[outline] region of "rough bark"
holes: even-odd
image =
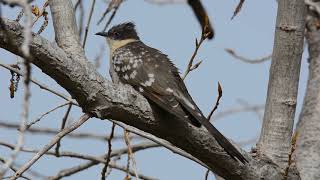
[[[299,120],[297,127],[297,131],[298,135],[297,137],[296,160],[296,164],[301,176],[301,179],[306,180],[316,180],[320,179],[320,32],[319,28],[317,24],[319,21],[317,18],[309,16],[307,24],[307,33],[306,35],[309,48],[309,76],[306,93],[304,99],[302,111],[300,115]]]
[[[258,145],[259,152],[266,155],[281,167],[284,168],[288,165],[288,154],[290,151],[291,145],[291,141],[297,98],[298,85],[300,72],[301,59],[303,50],[303,43],[305,23],[305,17],[306,9],[303,0],[282,0],[278,2],[278,8],[274,44],[271,67],[270,68],[268,90],[262,129]]]

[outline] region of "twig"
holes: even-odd
[[[16,172],[17,171],[15,167],[12,165],[14,164],[10,165],[9,169],[10,168],[13,172]],[[5,159],[4,160],[1,156],[0,158],[0,162],[5,163],[6,162]],[[25,176],[20,176],[23,178],[29,180],[30,180],[32,179]],[[5,177],[4,177],[1,179],[5,179]],[[14,150],[14,145],[13,148]]]
[[[183,76],[182,77],[183,81],[189,73],[193,70],[197,68],[192,68],[193,66],[193,62],[195,58],[195,56],[196,56],[201,45],[204,41],[204,40],[208,38],[209,34],[208,25],[209,27],[208,22],[209,24],[208,19],[208,18],[206,15],[206,24],[203,29],[202,32],[199,43],[197,39],[195,40],[195,44],[196,46],[194,51],[190,59],[186,70]],[[197,63],[198,64],[197,66],[201,65],[199,64],[201,63]]]
[[[16,19],[14,20],[17,22],[19,22],[23,16],[24,15],[24,11],[22,8],[18,15]]]
[[[257,64],[262,63],[271,59],[272,57],[272,55],[268,55],[268,56],[255,59],[251,59],[238,55],[234,50],[227,48],[224,50],[227,52],[236,59],[237,59],[243,62],[251,64]]]
[[[207,117],[207,118],[209,122],[213,114],[216,110],[219,104],[219,102],[222,96],[222,88],[219,82],[218,83],[218,95],[215,105]],[[210,169],[207,169],[205,176],[205,180],[208,180],[209,175],[210,171]]]
[[[80,132],[78,133],[71,133],[66,136],[72,138],[77,138],[82,139],[87,138],[99,140],[104,141],[108,140],[110,137],[102,135],[92,133]],[[30,127],[26,133],[30,133],[47,134],[55,134],[59,133],[59,130],[54,129],[50,128],[46,128]],[[7,121],[0,121],[0,127],[8,128],[17,130],[18,128],[19,130],[19,124],[14,123],[10,123]],[[123,136],[120,136],[118,135],[113,137],[113,140],[118,140],[123,139]],[[141,137],[139,136],[134,136],[131,138],[137,139],[141,139]]]
[[[130,155],[128,152],[127,157],[127,163],[126,167],[127,173],[125,179],[129,179],[130,177],[129,171],[130,169]]]
[[[235,10],[232,17],[231,16],[231,20],[239,13],[241,9],[243,4],[244,4],[245,0],[240,0],[236,8],[235,9]]]
[[[36,119],[32,121],[28,124],[26,125],[26,129],[29,129],[30,127],[38,122],[44,117],[54,111],[71,103],[69,102],[65,103],[64,103],[53,108],[46,112],[42,114]]]
[[[107,8],[100,19],[99,20],[97,24],[98,25],[102,22],[107,14],[113,9],[115,9],[119,7],[123,0],[112,0],[109,4]]]
[[[205,174],[205,180],[208,180],[209,176],[210,170],[208,169]]]
[[[93,13],[96,0],[93,0],[91,6],[91,7],[88,18],[87,24],[85,30],[85,35],[83,41],[83,48],[85,48],[86,41],[88,33],[91,20],[92,15]]]
[[[96,162],[94,161],[90,161],[73,167],[72,168],[64,169],[60,171],[54,176],[49,177],[50,180],[59,180],[64,177],[67,177],[82,171],[91,167],[99,163]]]
[[[70,102],[69,105],[65,114],[62,120],[61,126],[60,130],[62,131],[64,129],[69,115],[72,107],[72,105]],[[61,144],[61,139],[59,139],[56,146],[55,151],[57,157],[61,156],[60,155],[59,151]]]
[[[129,174],[133,176],[137,176],[141,178],[143,180],[155,180],[155,178],[150,177],[140,174],[136,174],[136,171],[132,170],[129,170]],[[110,162],[110,167],[112,167],[114,169],[121,170],[119,171],[127,172],[127,171],[126,167],[115,165],[117,164],[111,163]]]
[[[34,79],[30,78],[30,81],[37,85],[42,89],[46,90],[68,101],[72,102],[73,105],[79,106],[77,102],[74,101],[74,100],[67,96],[61,93],[51,89],[47,86]],[[0,66],[1,66],[20,75],[23,76],[23,73],[20,71],[5,64],[1,63],[0,62]]]
[[[286,168],[285,167],[285,172],[284,176],[286,180],[287,179],[289,172],[290,166],[292,165],[293,161],[293,157],[292,157],[294,152],[296,149],[296,144],[298,136],[298,131],[295,131],[293,134],[291,141],[291,147],[290,152],[288,158],[288,164]]]
[[[120,3],[119,6],[115,7],[109,19],[103,29],[103,31],[106,31],[107,27],[108,27],[115,16],[120,6]]]
[[[110,162],[112,149],[112,140],[114,133],[115,127],[115,123],[112,123],[112,129],[111,127],[110,137],[108,141],[108,150],[107,154],[105,158],[106,162],[102,170],[101,175],[101,180],[105,180],[106,176],[105,178],[106,171],[107,173],[107,168]]]
[[[118,121],[112,120],[110,120],[119,126],[127,130],[128,131],[143,137],[152,141],[163,146],[164,147],[168,149],[174,153],[178,154],[191,160],[203,166],[204,167],[208,168],[208,166],[199,160],[188,153],[172,145],[171,144],[171,143],[162,139],[155,137],[155,136],[142,131],[134,127],[130,126]]]
[[[106,163],[105,156],[104,154],[103,156],[99,156],[99,158],[94,159],[90,159],[91,161],[84,163],[74,167],[62,170],[55,176],[50,178],[51,179],[59,179],[63,177],[69,176],[81,171],[89,168],[100,163]],[[147,143],[142,143],[139,145],[133,145],[132,147],[132,151],[135,152],[148,148],[149,145],[147,145]],[[119,153],[125,152],[127,153],[128,148],[123,148],[125,149],[117,150],[119,152],[114,151],[112,152],[111,157],[115,157],[119,155]],[[110,162],[109,167],[113,168],[113,167]],[[140,175],[139,175],[140,178],[144,177]],[[151,143],[150,146],[151,144],[150,148],[152,145]],[[157,147],[159,147],[158,144]],[[133,172],[132,174],[134,174]],[[88,159],[89,161],[89,158]]]
[[[14,149],[11,154],[10,158],[3,165],[0,170],[0,179],[2,179],[6,172],[10,167],[12,165],[23,146],[24,142],[26,126],[29,116],[29,107],[30,89],[30,85],[31,67],[30,62],[26,59],[24,59],[24,93],[23,106],[23,110],[21,114],[21,118],[18,135],[17,143]]]
[[[213,114],[216,110],[219,104],[219,102],[222,96],[222,88],[219,82],[218,83],[218,95],[215,105],[209,114],[207,118],[210,122],[210,120]]]
[[[237,101],[244,106],[244,110],[246,107],[248,111],[253,111],[251,112],[255,113],[258,118],[261,123],[263,119],[263,113],[261,111],[265,109],[261,109],[265,106],[263,105],[252,105],[246,101],[242,99],[238,99]],[[251,110],[248,109],[252,108],[251,109]]]
[[[77,2],[76,2],[74,7],[74,11],[76,11],[79,6],[81,0],[77,0]]]
[[[75,152],[65,151],[61,151],[59,157],[65,157],[76,158],[86,160],[94,161],[98,163],[102,163],[105,164],[106,162],[106,158],[105,160],[106,155],[105,154],[101,156],[95,156],[77,153]],[[141,142],[143,143],[136,144],[132,146],[132,152],[136,152],[142,150],[158,147],[160,147],[161,146],[152,142]],[[110,153],[110,158],[120,156],[126,154],[128,154],[128,148],[126,147],[127,148],[123,148],[116,150],[112,151],[111,155]],[[22,148],[22,150],[20,151],[27,153],[36,153],[40,151],[38,149],[34,149]],[[15,145],[5,142],[0,141],[0,145],[12,149],[14,149]],[[44,154],[47,155],[52,156],[56,156],[56,153],[53,151],[48,151]]]
[[[46,8],[49,4],[49,1],[48,3],[49,0],[46,0],[46,1],[43,6],[41,11],[37,11],[39,12],[35,14],[36,16],[35,20],[33,21],[32,26],[33,27],[36,22],[37,22],[39,18],[43,16],[43,15],[47,13],[45,10]]]
[[[264,110],[264,105],[246,105],[248,106],[235,107],[222,111],[218,112],[215,116],[215,120],[223,118],[223,117],[231,115],[237,113],[248,112],[252,111],[254,112]]]
[[[137,171],[137,167],[136,162],[134,158],[130,143],[129,134],[130,133],[126,130],[124,130],[124,136],[125,142],[127,146],[128,150],[128,162],[130,162],[130,158],[133,164],[133,168],[136,179],[139,180],[139,177]],[[126,169],[129,170],[128,165]]]
[[[49,178],[51,180],[58,180],[64,177],[66,177],[74,174],[78,172],[82,171],[91,167],[94,165],[98,164],[97,163],[93,161],[89,161],[89,162],[84,163],[74,167],[67,169],[62,170],[56,175]],[[111,163],[110,162],[109,167],[115,169],[125,172],[126,172],[126,168],[124,167],[119,166],[113,163]],[[139,177],[144,180],[155,180],[155,178],[150,177],[140,174],[139,173]],[[134,175],[134,173],[131,169],[130,172],[129,170],[130,174]]]
[[[85,122],[89,119],[90,119],[91,115],[87,114],[85,114],[81,116],[80,120],[74,123],[69,127],[66,128],[58,133],[47,145],[36,154],[35,154],[31,160],[30,160],[19,169],[10,180],[14,180],[21,176],[23,172],[24,173],[27,170],[41,157],[58,142],[58,140],[62,138],[67,134],[71,132],[79,127]]]

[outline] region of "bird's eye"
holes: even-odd
[[[118,32],[114,32],[114,36],[118,38],[120,35],[120,33]]]

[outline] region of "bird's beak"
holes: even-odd
[[[99,32],[94,35],[97,35],[107,37],[107,32]]]

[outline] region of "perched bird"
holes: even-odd
[[[236,158],[243,163],[248,162],[239,151],[214,127],[202,113],[189,94],[185,85],[179,74],[177,69],[167,56],[158,50],[144,44],[140,39],[135,29],[135,25],[130,22],[114,26],[107,32],[100,32],[95,35],[105,36],[110,48],[110,67],[111,75],[117,77],[112,77],[113,81],[118,80],[122,83],[130,85],[148,99],[153,102],[166,111],[183,120],[187,120],[196,127],[204,126],[224,149],[234,160]]]

